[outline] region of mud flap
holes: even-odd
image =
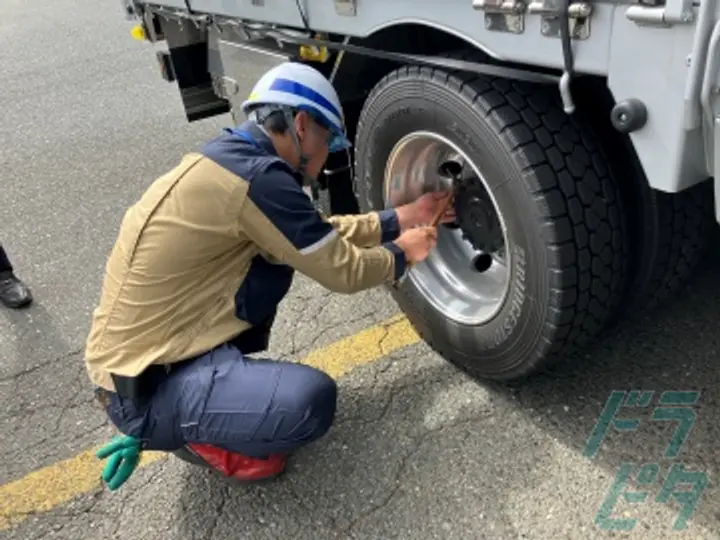
[[[208,48],[208,30],[197,28],[191,24],[182,25],[174,21],[164,21],[162,26],[170,57],[169,66],[166,61],[159,57],[159,66],[164,78],[171,73],[178,87],[188,123],[230,112],[230,105],[227,99],[217,95],[209,67]]]

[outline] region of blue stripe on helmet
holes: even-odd
[[[308,100],[324,108],[332,113],[342,121],[342,116],[339,110],[325,97],[311,88],[295,81],[279,78],[274,80],[269,90],[274,91],[290,93]]]

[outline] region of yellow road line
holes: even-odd
[[[103,463],[95,457],[96,447],[71,458],[35,471],[13,482],[0,486],[0,531],[20,523],[35,514],[49,511],[81,495],[92,491],[100,487],[100,477]],[[322,369],[334,378],[339,378],[358,366],[373,362],[394,351],[418,342],[420,338],[403,316],[397,316],[311,353],[300,362]],[[145,452],[140,465],[142,467],[164,458],[167,454],[159,452]]]

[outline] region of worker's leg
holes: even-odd
[[[201,360],[178,376],[180,384],[167,391],[166,403],[179,402],[181,434],[185,443],[206,443],[249,456],[261,457],[273,453],[289,452],[322,436],[330,427],[334,418],[337,392],[335,382],[323,372],[301,364],[244,358],[235,347],[223,346]],[[212,374],[205,365],[212,369]]]
[[[15,276],[13,267],[6,252],[0,243],[0,302],[11,308],[19,308],[29,305],[32,301],[32,296],[28,287],[19,279]]]
[[[285,454],[324,435],[332,424],[335,415],[337,391],[335,382],[323,372],[301,364],[244,358],[236,348],[225,345],[179,368],[159,388],[147,410],[138,412],[127,400],[112,399],[109,415],[123,432],[147,440],[147,449],[175,451],[187,444],[208,461],[215,462],[228,459],[205,445],[245,456],[265,459],[276,454]]]

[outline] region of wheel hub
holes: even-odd
[[[455,208],[457,219],[457,224],[462,232],[462,237],[468,241],[476,250],[486,253],[496,253],[503,247],[504,243],[503,231],[492,201],[489,196],[487,191],[478,178],[472,177],[465,179],[459,179],[455,184]]]
[[[397,143],[390,153],[385,169],[383,192],[385,207],[396,207],[414,200],[424,192],[453,188],[455,195],[456,225],[438,228],[438,242],[425,261],[412,267],[407,278],[433,307],[449,319],[460,324],[475,325],[484,324],[493,317],[503,305],[509,288],[511,261],[508,255],[498,256],[497,252],[506,244],[503,221],[479,168],[451,141],[433,132],[423,131],[409,134]]]

